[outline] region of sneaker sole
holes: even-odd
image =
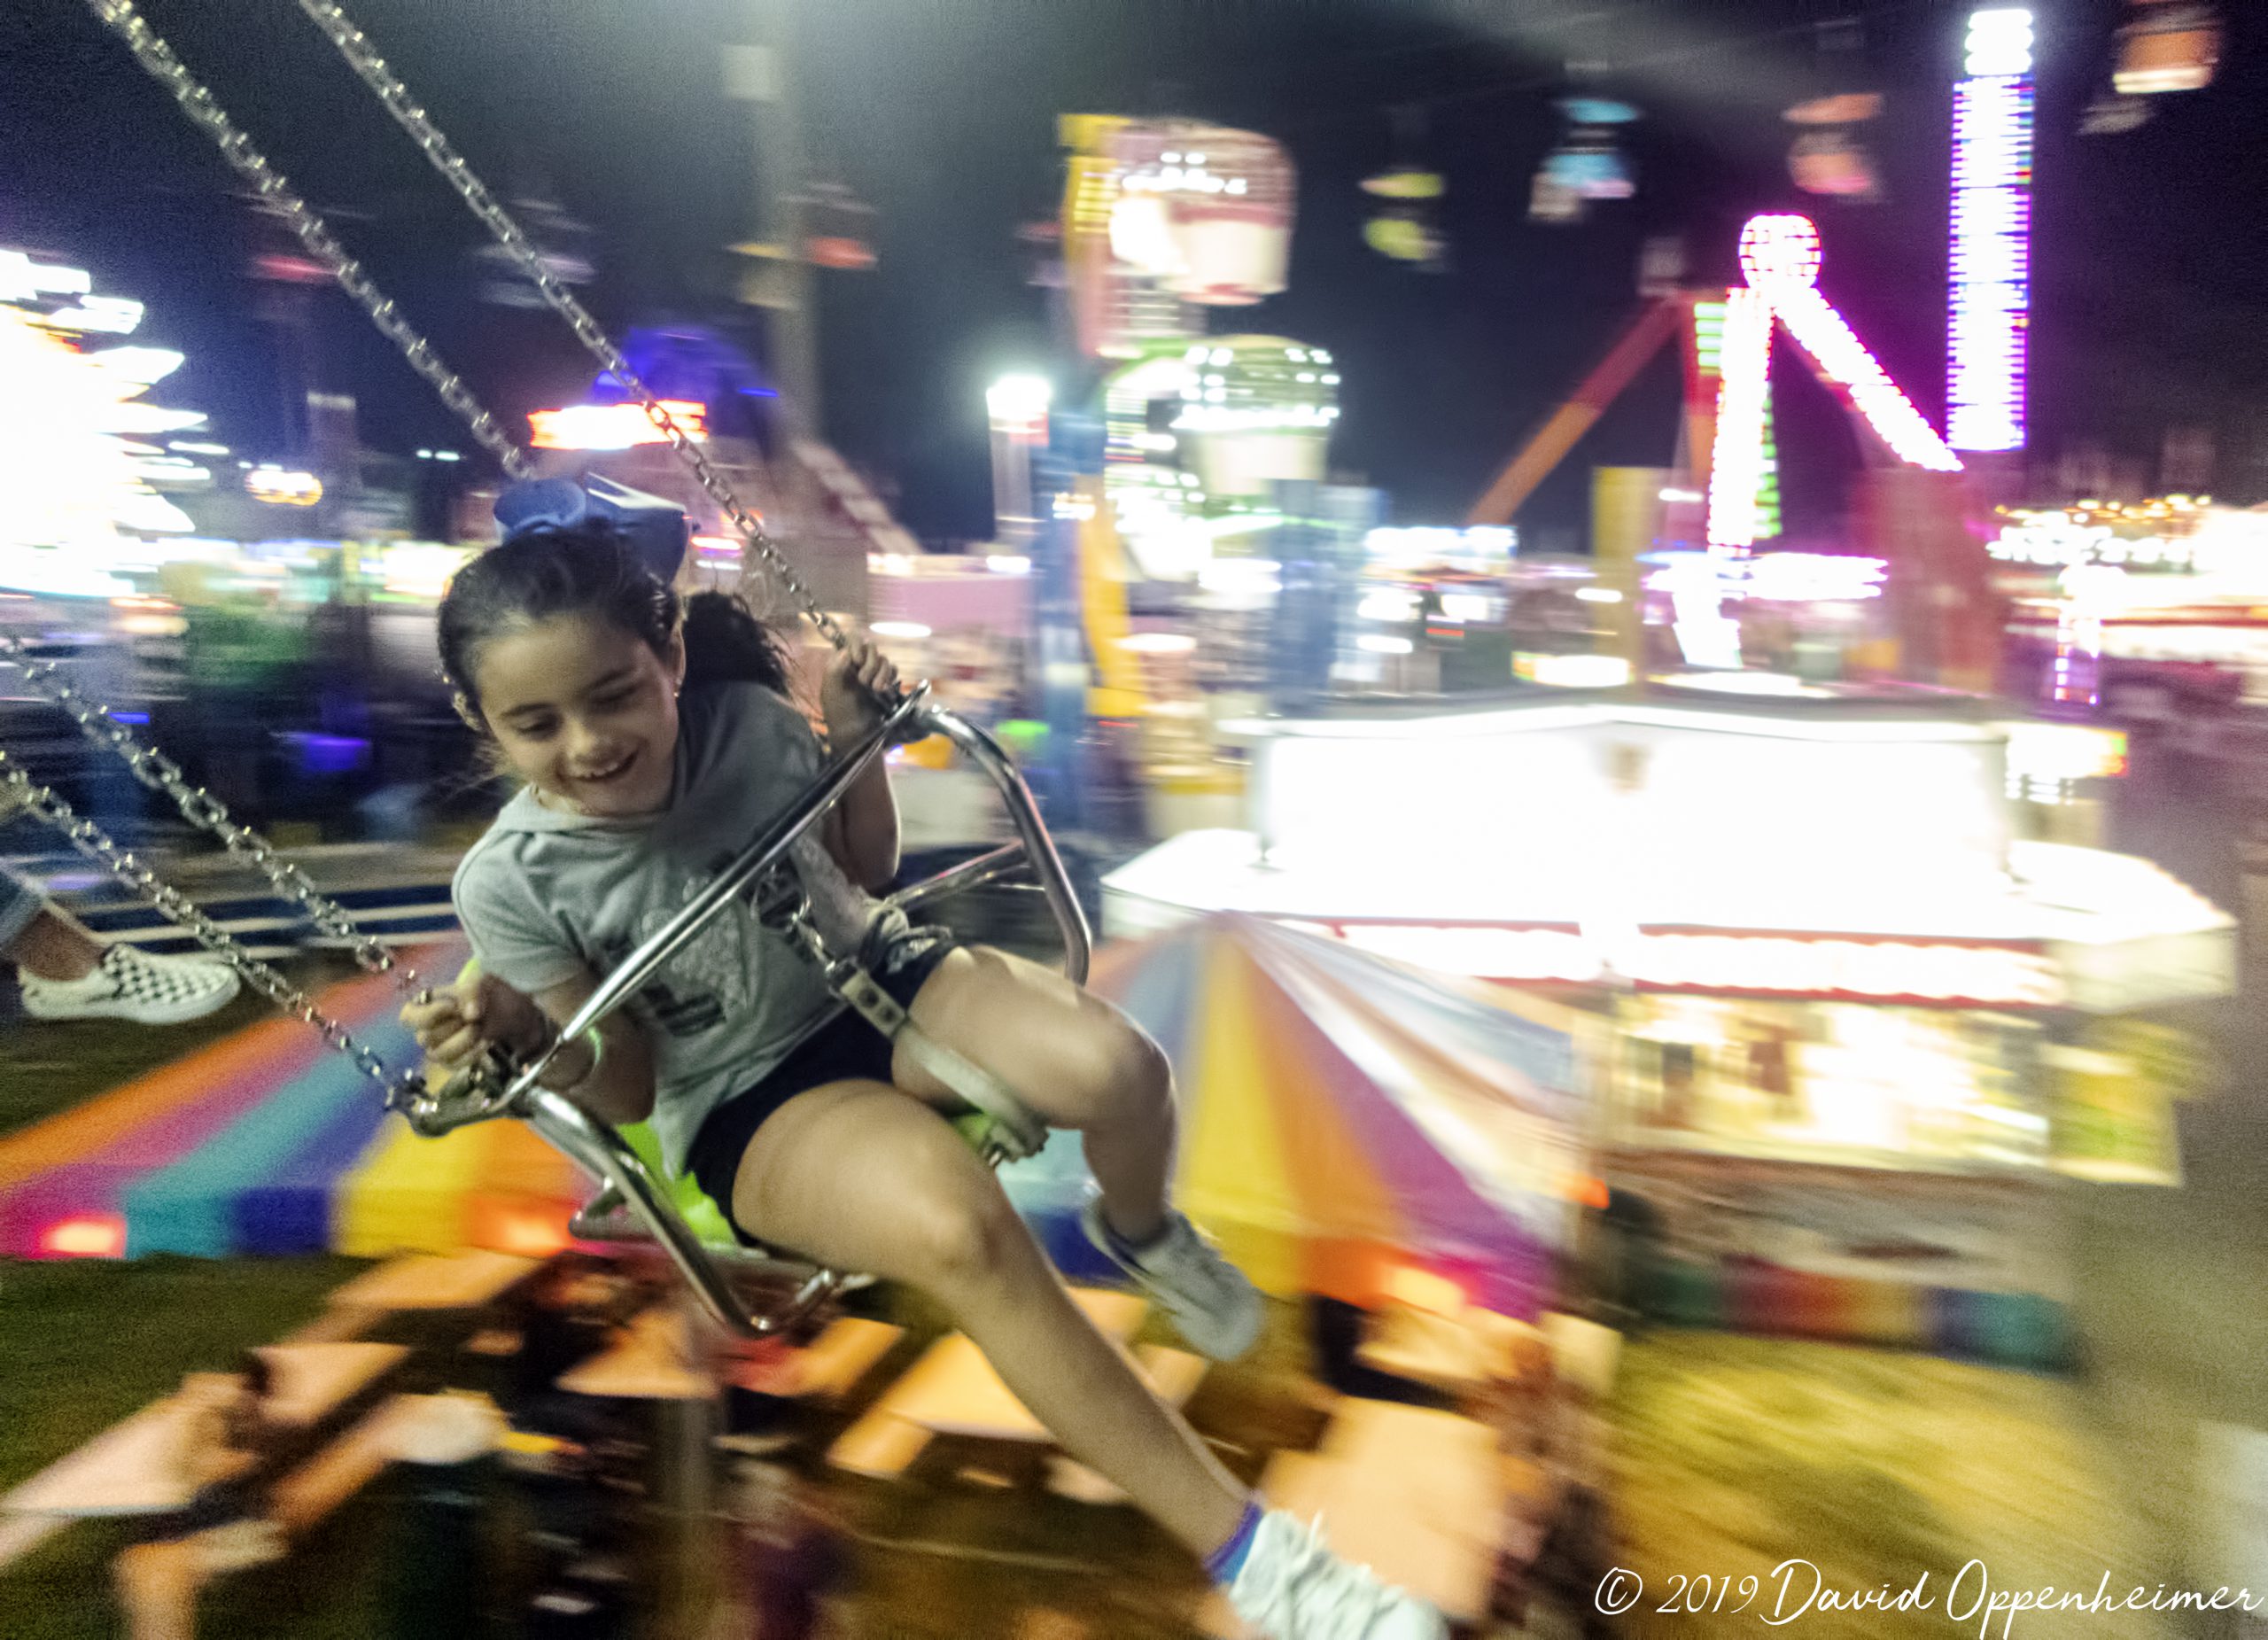
[[[235,989],[216,997],[189,999],[163,1007],[130,1004],[116,999],[105,999],[82,1005],[58,1005],[41,1000],[33,992],[22,992],[19,998],[24,1013],[29,1017],[50,1022],[66,1022],[82,1020],[118,1019],[147,1025],[167,1025],[191,1022],[217,1013],[234,1000],[238,992]]]

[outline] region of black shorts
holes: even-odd
[[[688,1157],[688,1170],[704,1192],[730,1219],[733,1186],[748,1145],[765,1121],[797,1094],[830,1083],[855,1079],[890,1081],[893,1044],[862,1016],[847,1007],[796,1046],[779,1066],[750,1088],[728,1099],[708,1115],[695,1135]],[[897,938],[869,969],[882,990],[903,1007],[911,1008],[915,996],[957,943],[937,929],[919,928]],[[735,1233],[754,1243],[735,1223]]]

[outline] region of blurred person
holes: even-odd
[[[1114,1482],[1196,1554],[1245,1621],[1277,1640],[1439,1640],[1447,1628],[1433,1608],[1328,1551],[1317,1530],[1259,1504],[1076,1305],[996,1179],[946,1121],[951,1090],[832,998],[818,972],[743,904],[718,917],[626,1010],[557,1054],[546,1081],[613,1122],[654,1120],[674,1169],[692,1172],[745,1238],[911,1285],[938,1299],[1067,1451]],[[773,638],[739,602],[712,592],[681,603],[631,533],[573,495],[461,571],[439,611],[441,659],[464,716],[525,785],[460,867],[454,894],[481,968],[403,1013],[438,1069],[454,1073],[496,1043],[522,1056],[541,1053],[610,968],[664,922],[819,772],[821,747],[787,696],[787,670]],[[1233,1359],[1254,1342],[1263,1317],[1255,1290],[1166,1200],[1175,1131],[1171,1066],[1157,1045],[1115,1008],[1049,970],[868,912],[897,870],[898,829],[886,763],[878,760],[796,851],[798,874],[833,936],[864,936],[873,972],[921,1030],[1002,1077],[1051,1125],[1080,1128],[1100,1191],[1084,1217],[1088,1235],[1210,1356]],[[880,721],[897,675],[881,653],[861,642],[835,657],[822,685],[822,711],[833,744],[851,745]]]
[[[734,1596],[720,1610],[711,1640],[812,1640],[819,1632],[827,1597],[843,1583],[848,1557],[842,1539],[817,1513],[804,1495],[802,1479],[783,1463],[749,1459],[739,1465],[732,1513],[735,1525],[735,1552],[731,1566]]]
[[[31,1017],[47,1020],[119,1018],[146,1025],[180,1024],[205,1017],[225,1007],[237,993],[241,983],[233,969],[210,958],[149,954],[128,944],[101,943],[77,921],[47,901],[37,887],[0,866],[0,957],[16,965],[23,1009]]]
[[[591,1398],[558,1388],[559,1380],[608,1346],[635,1304],[625,1303],[626,1289],[596,1257],[572,1249],[555,1256],[513,1307],[521,1341],[508,1367],[504,1393],[515,1426],[589,1442],[604,1434],[613,1424],[607,1409]]]
[[[229,1371],[187,1374],[176,1398],[182,1409],[175,1457],[177,1477],[189,1499],[183,1508],[155,1520],[144,1541],[175,1544],[193,1536],[198,1540],[198,1556],[208,1570],[260,1564],[281,1554],[281,1533],[262,1510],[259,1477],[263,1461],[270,1456],[277,1428],[271,1404],[275,1391],[273,1368],[259,1352],[246,1349]]]

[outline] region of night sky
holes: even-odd
[[[1806,208],[1823,226],[1826,290],[1933,420],[1942,413],[1946,127],[1965,7],[1926,0],[816,0],[800,8],[796,66],[813,167],[878,207],[879,272],[822,276],[826,428],[848,455],[897,481],[906,521],[931,538],[978,536],[990,522],[982,389],[1004,369],[1037,369],[1068,382],[1014,230],[1056,207],[1059,113],[1180,113],[1267,132],[1287,144],[1301,174],[1290,291],[1255,308],[1222,312],[1213,328],[1277,332],[1333,349],[1345,380],[1334,467],[1386,489],[1404,522],[1453,519],[1628,315],[1643,240],[1683,234],[1697,277],[1727,277],[1738,222],[1757,208]],[[2221,80],[2208,92],[2159,99],[2155,122],[2130,136],[2077,136],[2077,115],[2106,76],[2121,0],[2038,0],[2041,86],[2031,406],[2036,457],[2092,440],[2143,460],[2177,422],[2216,428],[2221,494],[2268,498],[2268,154],[2256,138],[2268,98],[2268,7],[2239,4]],[[743,8],[729,0],[361,0],[351,9],[488,181],[508,194],[541,182],[596,231],[600,277],[586,296],[610,325],[677,315],[741,326],[721,247],[756,228],[747,110],[723,98],[718,46],[742,33]],[[180,346],[190,360],[161,396],[213,411],[217,435],[263,455],[284,437],[277,346],[244,275],[254,228],[211,147],[75,0],[22,0],[0,13],[0,241],[81,262],[104,290],[149,302],[143,339]],[[289,0],[146,0],[145,13],[495,408],[511,413],[577,396],[589,369],[555,319],[481,304],[470,257],[481,231]],[[1889,198],[1871,207],[1803,199],[1786,180],[1784,106],[1823,90],[1817,25],[1863,13],[1859,82],[1891,99],[1872,132]],[[1641,194],[1571,228],[1526,222],[1528,178],[1556,135],[1569,61],[1603,64],[1599,87],[1646,110],[1632,137]],[[384,450],[470,441],[342,296],[322,291],[315,330],[321,385],[358,397],[366,441]],[[1362,245],[1360,177],[1404,156],[1444,172],[1451,271],[1430,276],[1384,260]],[[1669,459],[1674,380],[1664,361],[1530,507],[1531,544],[1572,547],[1590,462]],[[1830,539],[1854,447],[1822,393],[1798,382],[1780,400],[1793,534]],[[1423,134],[1397,151],[1394,108],[1422,109]]]

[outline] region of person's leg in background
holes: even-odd
[[[35,1018],[56,1020],[113,1017],[151,1025],[185,1022],[206,1016],[232,1001],[241,985],[234,971],[212,960],[146,954],[128,944],[105,944],[67,913],[49,903],[35,884],[0,867],[0,957],[17,965],[24,1011]]]
[[[50,981],[74,981],[86,978],[100,962],[103,949],[82,926],[48,904],[36,886],[0,867],[0,956],[17,964],[27,975]]]

